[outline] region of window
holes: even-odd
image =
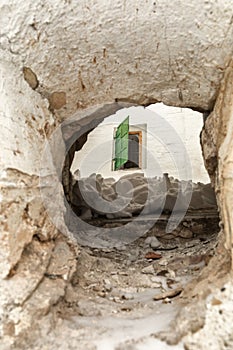
[[[140,168],[141,163],[140,160],[140,153],[142,136],[142,132],[140,131],[135,131],[133,132],[129,132],[128,135],[128,158],[127,162],[123,165],[123,169],[138,168]]]
[[[113,169],[115,170],[139,168],[141,167],[141,155],[142,135],[142,131],[130,131],[129,120],[128,116],[118,127],[116,130],[114,140],[115,138],[115,156],[113,160],[114,164]]]

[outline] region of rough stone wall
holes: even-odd
[[[76,2],[56,0],[52,2],[3,0],[0,5],[0,107],[1,129],[1,231],[0,264],[1,281],[0,286],[0,315],[1,321],[0,332],[10,344],[14,337],[30,329],[33,333],[33,322],[47,313],[52,305],[63,295],[67,284],[76,266],[77,251],[72,243],[64,240],[49,221],[41,202],[38,184],[41,153],[46,138],[60,121],[71,116],[76,111],[96,104],[112,102],[116,99],[141,104],[147,104],[159,101],[173,105],[191,107],[201,110],[210,110],[218,90],[221,77],[233,48],[232,5],[230,1],[197,1],[189,3],[183,0],[167,1],[114,1]],[[230,142],[222,144],[222,153],[228,155],[229,168],[224,169],[226,159],[222,156],[219,171],[224,171],[221,179],[224,189],[221,194],[226,196],[224,200],[223,219],[231,223],[230,201],[231,193],[226,195],[227,185],[231,180],[229,170],[231,166],[231,152],[226,153]],[[52,279],[53,275],[60,276],[59,282]],[[231,230],[230,226],[226,229],[229,237]]]
[[[233,62],[231,61],[227,69],[226,69],[214,110],[206,120],[201,139],[203,148],[203,153],[207,169],[210,175],[217,194],[218,202],[221,213],[223,227],[226,241],[225,244],[228,250],[233,250],[233,220],[232,216],[233,208],[233,191],[232,187],[233,169],[233,116]]]
[[[38,187],[39,179],[40,157],[40,153],[49,128],[53,128],[55,123],[53,118],[48,111],[46,103],[40,96],[32,90],[24,80],[21,70],[15,65],[9,62],[2,62],[1,69],[2,84],[1,89],[1,121],[2,119],[1,156],[2,214],[3,216],[1,222],[3,235],[1,247],[1,276],[6,277],[11,269],[18,261],[25,246],[30,243],[33,235],[36,234],[46,236],[48,231],[54,231],[46,221],[43,208],[40,202],[40,195]]]
[[[78,252],[72,247],[70,242],[65,242],[47,216],[41,200],[39,185],[40,157],[45,139],[54,128],[56,123],[53,116],[48,110],[48,102],[42,99],[40,95],[32,90],[24,80],[22,70],[12,62],[1,61],[1,85],[0,89],[1,99],[1,128],[2,134],[1,141],[1,235],[0,258],[0,274],[1,278],[0,287],[1,300],[0,305],[0,316],[1,320],[0,337],[4,334],[10,345],[12,337],[25,333],[29,327],[33,330],[36,322],[35,316],[39,318],[47,313],[51,306],[64,294],[66,285],[72,275],[72,271],[76,269],[76,257]],[[46,276],[46,274],[50,275],[54,274],[62,276],[58,283]]]

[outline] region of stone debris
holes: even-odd
[[[146,246],[150,246],[150,244],[152,240],[152,236],[150,236],[146,238],[144,242],[145,247]]]
[[[104,279],[103,283],[104,281],[104,287],[107,292],[111,292],[112,288],[113,288],[111,283],[109,279]]]
[[[77,180],[73,178],[73,186],[70,194],[72,207],[76,214],[84,219],[91,219],[90,214],[94,218],[101,217],[105,217],[109,219],[124,218],[130,218],[141,213],[143,209],[143,215],[157,214],[162,212],[168,214],[174,211],[187,210],[213,209],[217,210],[217,205],[214,191],[210,184],[194,183],[191,181],[180,181],[171,177],[166,174],[162,177],[146,178],[143,173],[126,174],[117,181],[111,178],[104,178],[99,174],[93,174],[89,177]],[[191,232],[184,231],[183,236],[190,238]],[[109,207],[115,210],[108,211]],[[104,200],[100,205],[100,199]]]
[[[150,246],[152,249],[156,249],[161,246],[161,242],[155,237],[152,236],[151,239]]]
[[[133,300],[134,299],[134,295],[129,293],[125,293],[120,297],[124,300]]]
[[[163,290],[167,290],[168,288],[167,282],[167,278],[162,276],[152,276],[151,279],[152,284],[153,282],[153,286],[154,288],[156,284],[158,287],[162,287]]]
[[[183,290],[183,288],[182,287],[178,287],[178,288],[167,291],[162,293],[156,294],[153,298],[153,300],[157,300],[156,301],[164,299],[176,297],[176,296],[180,295]]]
[[[142,273],[145,274],[152,274],[152,276],[155,272],[153,265],[150,265],[146,267],[141,270]]]
[[[164,258],[160,261],[159,260],[159,265],[162,266],[167,266],[168,264],[168,260]]]
[[[146,253],[145,257],[146,259],[150,259],[154,260],[162,258],[162,255],[158,253],[153,252],[150,252]]]
[[[193,232],[187,228],[183,228],[179,233],[179,236],[183,238],[192,238],[193,236]]]
[[[150,250],[152,232],[125,246],[126,249],[108,249],[86,248],[81,250],[80,255],[79,267],[74,274],[70,286],[66,289],[65,300],[58,303],[54,306],[54,312],[58,314],[61,321],[60,331],[63,335],[65,325],[69,324],[69,330],[75,331],[75,346],[85,337],[88,343],[92,342],[95,336],[105,336],[106,327],[112,325],[111,332],[124,322],[123,328],[134,327],[135,323],[142,321],[142,325],[137,327],[143,328],[146,322],[152,325],[151,333],[154,333],[154,324],[159,323],[164,314],[165,307],[169,316],[173,309],[179,312],[187,299],[186,283],[190,283],[190,295],[191,301],[196,282],[196,278],[205,265],[205,257],[213,255],[216,243],[216,234],[202,234],[201,239],[193,238],[176,238],[176,250],[165,249],[175,243],[167,241],[160,237],[163,258],[159,259],[144,259],[147,253],[159,254],[155,251]],[[53,258],[56,263],[55,267],[52,259],[51,263],[51,273],[63,273],[63,261],[66,257],[66,247],[59,243],[57,249],[53,249]],[[50,283],[59,282],[65,284],[64,280],[60,278],[53,280],[46,278]],[[56,340],[57,332],[51,331],[48,336]],[[216,304],[213,308],[221,307],[219,303],[211,298],[210,303]],[[158,225],[154,230],[154,234],[160,230],[164,231],[164,227]],[[186,227],[181,223],[177,232]],[[149,316],[153,314],[153,320],[148,321]],[[187,326],[181,320],[180,325],[183,327]],[[131,259],[132,255],[137,256],[135,260]],[[222,300],[217,295],[215,299]],[[90,349],[84,346],[80,348]],[[188,222],[187,217],[184,221]]]

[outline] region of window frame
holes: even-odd
[[[142,169],[142,135],[143,131],[142,130],[138,130],[130,131],[130,124],[129,126],[129,130],[128,135],[138,135],[139,139],[139,165],[138,167],[128,168],[122,168],[115,170],[115,139],[117,128],[117,127],[114,128],[113,135],[113,145],[112,149],[113,149],[112,159],[112,163],[111,170],[115,172],[120,171],[131,171],[135,170]]]

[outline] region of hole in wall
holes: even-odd
[[[67,173],[71,174],[69,182],[65,179],[64,183],[69,183],[66,197],[74,212],[85,221],[94,223],[101,219],[111,220],[123,218],[122,223],[132,219],[143,211],[142,215],[165,214],[169,217],[173,211],[189,213],[211,211],[217,218],[217,206],[214,192],[211,187],[208,175],[204,167],[199,140],[199,136],[203,123],[203,118],[202,114],[188,109],[184,109],[157,104],[144,109],[143,107],[134,107],[122,110],[107,118],[96,128],[86,133],[74,143],[76,149],[72,149],[72,161],[69,161]],[[120,194],[125,200],[121,200],[122,210],[116,206],[112,211],[111,206],[119,196],[118,190],[124,192]],[[122,126],[127,129],[122,137]],[[101,199],[106,201],[101,209]],[[126,120],[129,125],[124,125]],[[95,191],[97,196],[93,197]],[[134,141],[131,137],[136,137]]]
[[[77,263],[77,269],[73,274],[64,297],[54,310],[68,327],[74,327],[67,319],[71,314],[77,329],[82,329],[89,344],[95,340],[101,349],[100,339],[102,334],[112,343],[119,341],[119,331],[124,342],[128,336],[122,330],[127,328],[138,336],[142,336],[168,329],[169,322],[173,319],[182,306],[183,292],[188,284],[208,265],[217,244],[218,216],[215,199],[211,190],[207,173],[199,170],[204,167],[202,162],[199,135],[203,122],[202,114],[195,114],[195,118],[199,118],[199,127],[195,135],[194,126],[179,107],[169,114],[167,106],[158,104],[147,108],[139,107],[121,108],[117,103],[92,111],[82,111],[86,115],[76,116],[56,133],[60,138],[52,140],[45,155],[45,160],[52,164],[47,172],[47,162],[44,167],[45,180],[42,185],[47,186],[47,173],[52,187],[45,191],[50,215],[55,217],[54,222],[60,224],[65,213],[65,225],[81,250]],[[130,133],[137,133],[136,146],[129,151]],[[193,137],[196,143],[189,149],[188,142]],[[128,168],[123,165],[129,161],[137,165]],[[197,146],[199,151],[198,161],[194,162]],[[149,123],[151,120],[155,123],[153,131]],[[66,141],[68,146],[64,147],[61,137]],[[61,167],[66,153],[64,165],[61,175]],[[65,200],[63,195],[60,180],[62,180]],[[55,183],[56,171],[60,176]],[[104,156],[104,160],[99,159],[97,155]],[[162,316],[165,320],[160,327]],[[197,113],[187,109],[187,113]],[[94,132],[98,136],[93,140]],[[91,151],[85,152],[86,146]],[[107,149],[109,157],[104,154]],[[64,201],[69,207],[62,205]],[[83,158],[75,160],[76,156]],[[182,140],[182,131],[185,136]],[[116,146],[117,141],[121,147]]]
[[[133,319],[139,314],[147,319],[152,317],[154,332],[159,315],[164,312],[170,315],[174,312],[173,306],[182,298],[182,293],[187,283],[199,275],[203,268],[208,265],[217,243],[217,234],[219,230],[219,221],[216,200],[203,163],[199,141],[199,136],[203,122],[203,117],[199,112],[157,104],[146,107],[133,107],[121,110],[106,119],[96,127],[92,127],[82,133],[82,138],[76,139],[67,155],[63,172],[63,185],[67,200],[76,216],[88,225],[88,230],[92,231],[92,244],[82,244],[78,272],[73,276],[72,291],[76,298],[66,297],[66,304],[62,312],[71,312],[77,316],[101,317],[103,324],[114,337],[117,328],[116,319],[112,320],[112,328],[108,328],[106,317],[116,315],[122,318],[123,326],[128,327],[128,316]],[[100,247],[97,242],[99,237],[106,241],[106,245]],[[135,141],[130,139],[130,133],[139,135]],[[137,165],[132,167],[124,167],[128,161]],[[136,143],[129,148],[130,141]],[[156,316],[150,314],[156,310]],[[164,323],[165,329],[169,323]],[[146,332],[150,332],[148,325]]]

